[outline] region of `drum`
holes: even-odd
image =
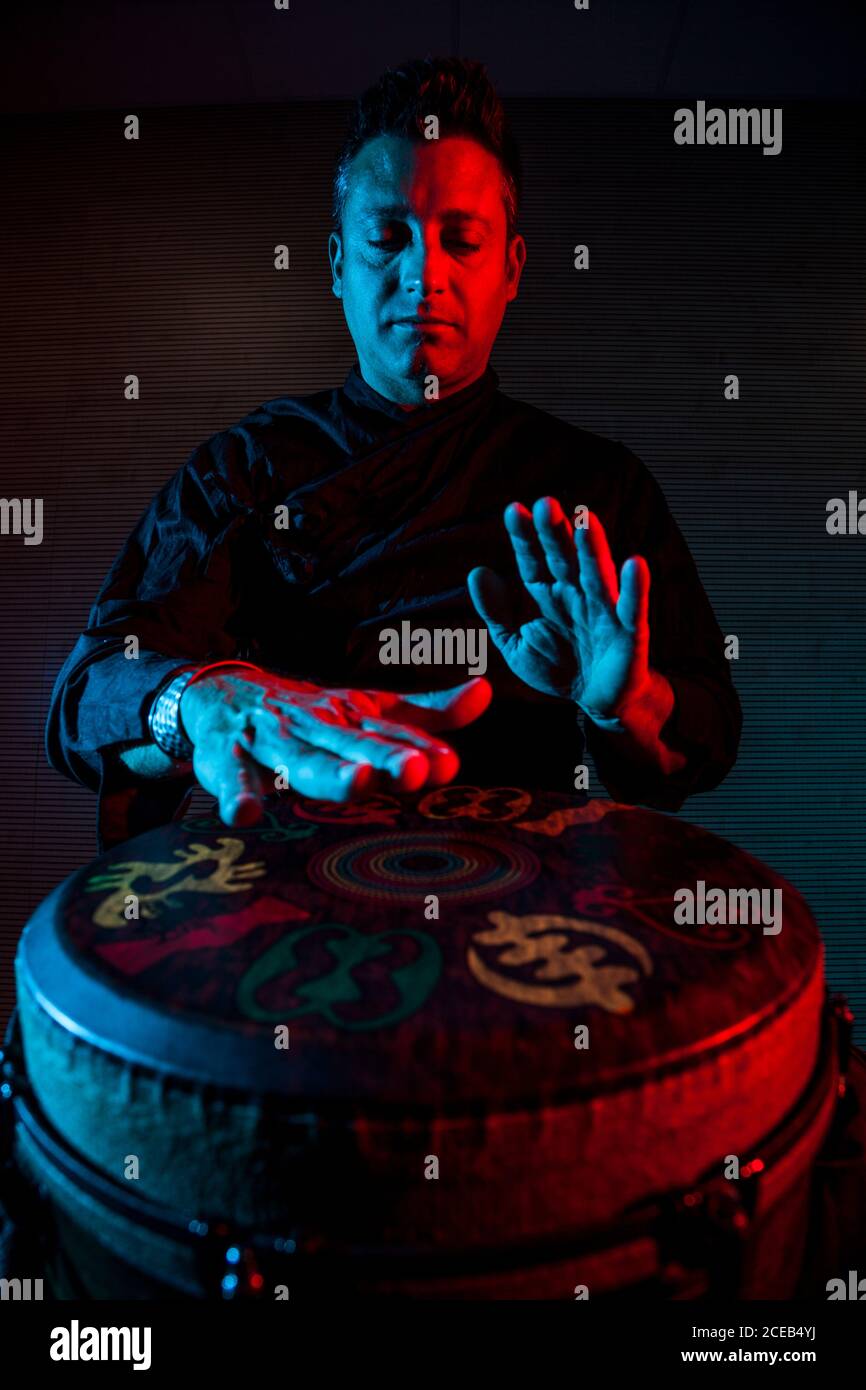
[[[428,1298],[794,1297],[835,1253],[814,1240],[817,1159],[839,1129],[845,1058],[841,1012],[827,1003],[819,932],[805,902],[791,886],[742,850],[681,820],[645,810],[516,788],[453,787],[345,806],[282,796],[257,827],[231,831],[210,815],[170,824],[117,847],[68,879],[41,905],[22,935],[16,963],[18,1004],[9,1062],[14,1170],[39,1209],[49,1284],[55,1297],[310,1297],[329,1292]]]

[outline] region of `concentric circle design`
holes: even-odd
[[[541,868],[535,855],[518,843],[489,839],[484,836],[421,831],[365,836],[333,846],[312,856],[307,865],[308,876],[316,886],[354,898],[416,902],[420,896],[432,893],[454,902],[481,900],[521,888],[534,881]]]

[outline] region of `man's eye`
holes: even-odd
[[[400,244],[397,238],[390,237],[386,239],[376,240],[368,240],[368,244],[378,249],[389,250],[397,250]],[[480,244],[471,243],[462,239],[450,238],[446,244],[463,251],[474,252],[480,250]]]

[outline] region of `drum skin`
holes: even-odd
[[[40,907],[22,937],[16,964],[20,1024],[29,1083],[44,1115],[68,1144],[120,1184],[137,1158],[137,1192],[187,1214],[255,1226],[291,1223],[301,1249],[427,1251],[461,1258],[602,1232],[644,1201],[760,1158],[766,1138],[797,1108],[817,1065],[825,994],[821,943],[813,917],[795,889],[749,855],[684,821],[641,809],[515,788],[452,787],[401,798],[383,796],[349,807],[283,796],[252,829],[231,830],[207,815],[172,824],[119,846],[67,880]],[[755,1253],[747,1294],[787,1297],[797,1280],[809,1168],[832,1116],[832,1078],[826,1100],[797,1152],[762,1173],[758,1211],[776,1254]],[[538,1278],[518,1269],[487,1277],[483,1296],[571,1297],[578,1280],[601,1293],[652,1273],[658,1256],[641,1241],[581,1262],[552,1259]],[[700,881],[710,888],[782,890],[782,930],[772,935],[750,921],[677,925],[674,894]],[[452,1283],[451,1294],[471,1296],[469,1275]]]

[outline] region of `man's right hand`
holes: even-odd
[[[266,796],[287,785],[303,795],[333,801],[355,800],[382,790],[411,791],[452,781],[460,765],[456,752],[436,736],[439,731],[462,727],[477,718],[489,705],[493,689],[480,677],[448,690],[408,695],[379,691],[328,688],[267,673],[238,668],[215,671],[189,684],[182,693],[180,710],[183,727],[194,747],[193,768],[199,783],[218,800],[220,818],[229,826],[251,825],[262,817]]]

